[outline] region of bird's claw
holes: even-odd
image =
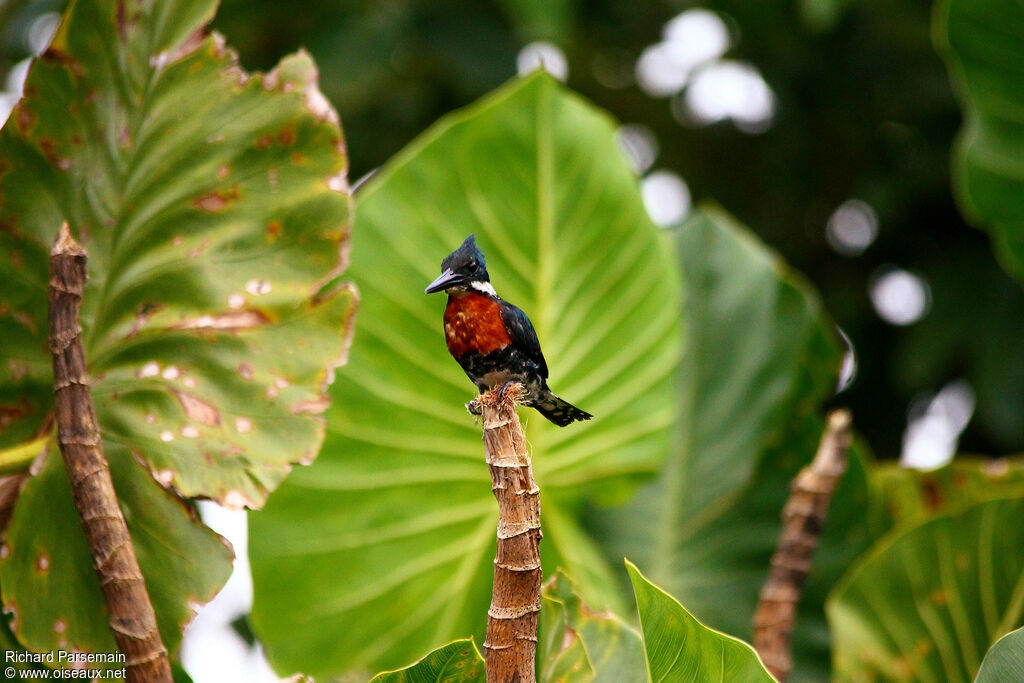
[[[510,381],[503,384],[500,388],[498,392],[499,401],[504,401],[507,390],[515,383]]]
[[[473,415],[478,416],[482,415],[482,410],[478,403],[476,399],[469,402],[466,406],[469,413]]]

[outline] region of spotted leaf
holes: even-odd
[[[214,0],[81,0],[70,5],[48,50],[30,66],[22,98],[0,135],[0,450],[10,453],[51,430],[52,382],[46,345],[46,294],[49,247],[64,220],[88,252],[90,278],[83,299],[81,324],[93,399],[114,474],[142,462],[135,493],[118,490],[165,636],[179,628],[187,601],[208,598],[211,577],[223,580],[227,558],[212,554],[209,566],[176,564],[175,558],[194,552],[181,535],[159,541],[131,524],[173,494],[211,498],[230,505],[258,507],[295,462],[311,462],[321,446],[327,386],[344,355],[356,296],[351,286],[334,284],[344,267],[350,214],[343,141],[336,114],[318,90],[316,68],[305,53],[288,57],[269,74],[247,74],[221,38],[204,30],[216,7]],[[26,485],[15,508],[0,569],[4,605],[20,613],[13,633],[32,650],[53,650],[62,641],[85,650],[106,646],[109,637],[97,625],[102,603],[90,574],[34,576],[32,549],[44,543],[55,567],[90,567],[71,508],[50,498],[60,492],[52,453]],[[171,524],[200,526],[179,510]],[[49,627],[63,617],[70,623],[60,635]]]

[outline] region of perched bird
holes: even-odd
[[[448,301],[444,316],[444,329],[448,350],[481,392],[497,386],[504,388],[511,382],[519,382],[526,387],[527,394],[522,403],[534,408],[550,421],[563,427],[577,420],[589,420],[593,415],[579,409],[552,393],[547,385],[548,369],[533,325],[523,311],[499,297],[490,283],[484,256],[471,233],[462,245],[442,261],[442,274],[426,288],[425,293],[448,292]]]

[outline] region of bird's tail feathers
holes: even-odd
[[[563,427],[575,421],[591,420],[592,415],[574,406],[551,392],[549,390],[531,405],[547,419],[558,426]]]

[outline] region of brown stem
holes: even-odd
[[[785,683],[792,668],[790,641],[802,588],[811,567],[815,550],[822,532],[830,499],[846,467],[851,434],[851,416],[847,410],[836,410],[829,414],[820,445],[812,463],[800,471],[793,481],[790,496],[783,510],[783,525],[776,551],[772,558],[769,576],[762,589],[754,617],[754,646],[768,669],[780,683]]]
[[[492,489],[498,503],[499,515],[492,596],[484,645],[487,683],[536,683],[535,662],[542,576],[539,549],[541,537],[539,489],[534,480],[531,462],[515,406],[516,399],[524,393],[521,385],[511,385],[502,398],[497,390],[487,392],[476,399],[476,409],[483,409],[483,439],[492,482]]]
[[[55,411],[60,447],[70,479],[74,499],[109,611],[109,623],[120,651],[125,655],[127,680],[133,682],[172,682],[172,677],[166,649],[161,641],[155,616],[113,486],[90,393],[79,319],[82,297],[87,276],[86,251],[72,238],[65,222],[51,252],[49,294],[50,345],[54,372]]]

